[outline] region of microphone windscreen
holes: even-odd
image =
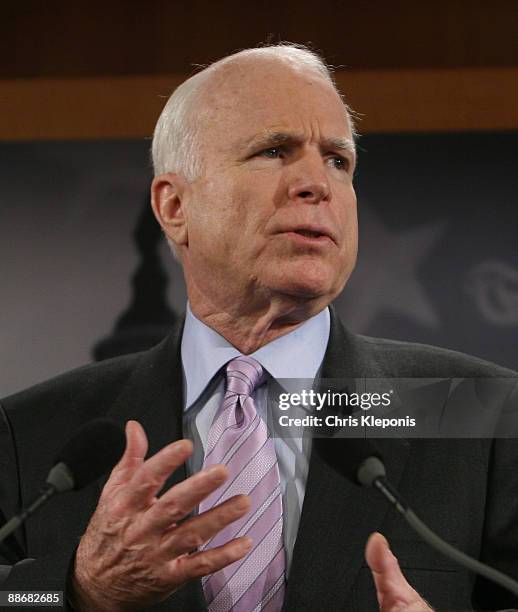
[[[75,490],[80,489],[92,482],[113,468],[120,458],[125,448],[125,437],[121,428],[109,419],[100,418],[91,421],[78,430],[74,436],[66,443],[56,457],[54,465],[62,462],[68,467],[73,477]]]
[[[358,438],[322,437],[314,439],[314,444],[317,451],[324,461],[332,468],[356,484],[363,485],[358,476],[360,469],[367,459],[375,457],[382,461],[382,457],[377,449],[370,440],[363,438]]]

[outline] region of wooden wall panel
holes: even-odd
[[[325,54],[330,62],[358,70],[365,69],[476,67],[518,65],[518,2],[513,0],[357,0],[353,2],[342,0],[256,0],[250,3],[239,0],[148,0],[144,1],[120,0],[3,0],[0,22],[0,78],[98,76],[152,74],[184,74],[189,72],[191,64],[211,62],[240,48],[252,46],[269,39],[276,41],[285,39],[301,43],[312,43]]]
[[[358,124],[359,133],[479,130],[518,130],[518,68],[485,68],[481,69],[370,70],[360,71],[350,70],[337,72],[337,82],[352,106],[363,117]],[[151,136],[155,122],[170,92],[184,79],[185,75],[142,76],[50,79],[13,79],[0,81],[0,136],[0,140],[135,138]]]

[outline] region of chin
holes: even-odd
[[[262,274],[257,275],[267,281],[265,285],[277,293],[296,297],[302,300],[310,300],[331,302],[342,290],[354,267],[353,257],[323,257],[319,254],[306,254],[302,256],[291,253],[288,257],[286,253],[281,257],[272,257],[267,263],[262,265]]]
[[[337,279],[335,274],[330,274],[329,270],[321,267],[309,265],[297,270],[293,270],[290,274],[284,274],[269,286],[280,293],[309,300],[316,299],[326,299],[330,302],[341,290],[346,282],[341,279]]]

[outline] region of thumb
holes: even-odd
[[[372,573],[376,588],[379,606],[382,612],[401,612],[406,611],[419,612],[431,611],[431,609],[415,590],[410,586],[402,573],[397,559],[391,551],[388,542],[384,536],[379,533],[372,533],[368,540],[365,551],[366,561]]]

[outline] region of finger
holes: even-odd
[[[242,558],[251,550],[253,543],[250,538],[245,537],[233,540],[222,546],[202,552],[181,556],[172,561],[170,565],[171,581],[177,584],[182,584],[187,581],[213,573]]]
[[[125,428],[126,440],[126,448],[120,460],[114,469],[123,469],[129,467],[134,467],[143,463],[148,449],[148,441],[145,431],[140,423],[134,420],[129,420],[126,424]]]
[[[112,471],[103,491],[104,498],[114,492],[112,490],[130,479],[134,471],[143,463],[148,447],[148,443],[146,434],[142,426],[136,421],[131,420],[126,423],[125,431],[126,437],[126,446],[123,455]]]
[[[373,533],[369,538],[366,546],[365,555],[367,563],[371,569],[376,588],[380,609],[384,612],[401,609],[401,605],[407,605],[423,604],[422,610],[429,610],[424,601],[414,589],[407,582],[400,569],[397,559],[390,550],[387,540],[379,533]]]
[[[150,507],[142,518],[141,526],[143,533],[147,534],[152,532],[161,531],[187,516],[205,497],[221,486],[228,477],[228,470],[222,465],[218,464],[201,471],[171,488]]]
[[[197,516],[188,519],[169,533],[164,535],[162,547],[172,555],[176,556],[193,551],[201,547],[226,526],[244,516],[250,509],[250,500],[248,496],[238,495],[211,509]]]
[[[169,475],[185,462],[192,452],[192,442],[184,439],[168,445],[140,465],[124,488],[117,500],[121,508],[139,510],[147,508],[153,501],[155,496],[163,486]]]

